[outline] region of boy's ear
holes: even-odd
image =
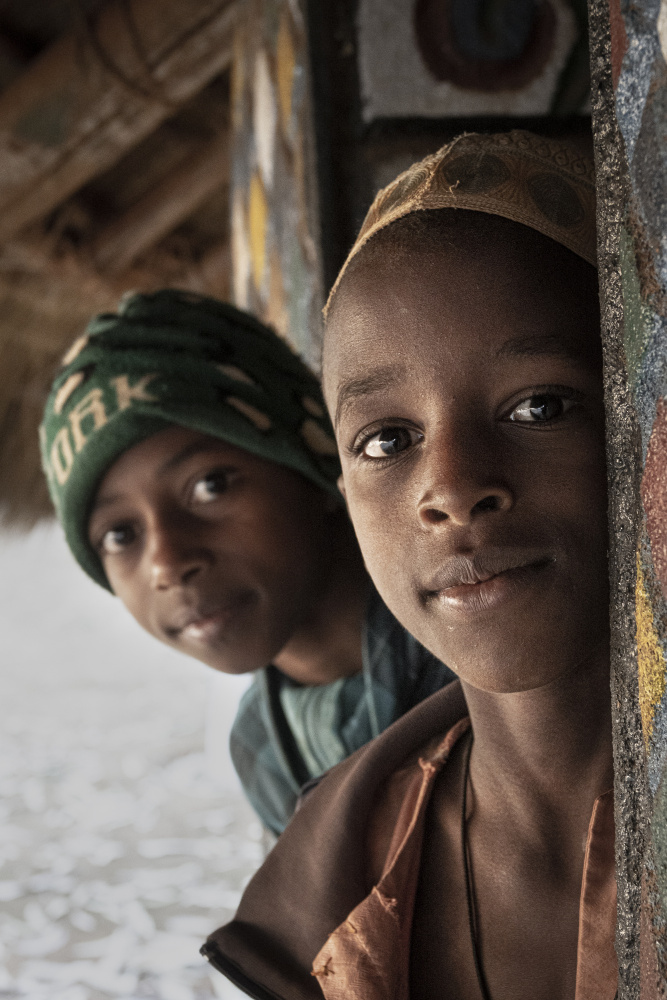
[[[337,479],[337,486],[344,499],[346,499],[346,494],[344,481],[342,472]]]

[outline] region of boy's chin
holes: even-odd
[[[219,673],[231,675],[240,675],[252,673],[264,666],[271,660],[259,660],[256,656],[248,655],[248,651],[242,651],[239,656],[230,655],[229,648],[223,652],[214,648],[192,648],[188,645],[178,643],[174,647],[182,654],[203,664]]]
[[[534,671],[522,664],[506,665],[482,668],[476,666],[470,669],[464,668],[457,672],[460,680],[466,687],[490,694],[518,694],[545,688],[567,676],[569,671],[564,666],[547,671]]]
[[[609,625],[606,599],[581,601],[575,607],[571,600],[555,600],[553,594],[538,594],[476,615],[456,616],[434,604],[427,615],[413,612],[412,621],[404,614],[403,623],[427,649],[451,668],[463,682],[481,690],[500,694],[533,690],[571,676],[585,669],[590,660],[598,662],[600,650],[606,648]]]
[[[222,664],[217,664],[207,663],[212,669],[219,673],[236,676],[241,676],[247,674],[255,673],[261,667],[254,666],[250,666],[243,664],[235,664],[231,665],[226,663]]]
[[[507,694],[534,691],[563,683],[568,684],[589,667],[594,669],[604,643],[591,642],[589,646],[580,644],[576,649],[559,649],[545,641],[539,643],[539,650],[534,651],[523,649],[517,654],[517,647],[503,651],[495,648],[486,657],[481,649],[473,662],[468,656],[450,657],[449,661],[445,660],[464,685],[491,694]]]

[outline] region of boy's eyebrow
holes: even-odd
[[[192,442],[175,455],[170,457],[158,470],[158,475],[162,475],[186,461],[193,456],[198,454],[216,450],[219,444],[225,444],[222,440],[218,441],[217,439],[207,440],[205,439]],[[115,495],[102,496],[94,500],[91,510],[91,514],[102,508],[113,504],[122,499],[122,494],[113,494]]]
[[[513,338],[505,342],[496,353],[497,358],[506,357],[535,356],[544,355],[564,357],[571,360],[581,360],[584,353],[565,341],[562,337],[556,334],[549,334],[545,335],[531,335]]]
[[[390,388],[398,382],[403,371],[402,366],[386,366],[367,376],[343,381],[338,390],[338,399],[333,423],[337,426],[345,410],[355,398]]]
[[[190,458],[201,453],[217,450],[220,444],[224,445],[225,442],[221,439],[205,439],[192,442],[175,455],[166,460],[160,468],[158,474],[160,475],[172,470]]]
[[[91,507],[90,514],[91,518],[94,513],[100,509],[115,503],[120,499],[122,499],[122,495],[117,494],[95,498]]]

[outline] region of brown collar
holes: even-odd
[[[319,982],[311,974],[312,964],[326,940],[368,894],[367,832],[377,796],[393,774],[430,741],[449,731],[467,712],[460,684],[456,681],[426,699],[372,741],[326,775],[305,802],[247,888],[234,920],[211,935],[202,950],[212,964],[258,1000],[323,1000]]]
[[[313,971],[327,1000],[409,1000],[409,966],[412,919],[420,865],[425,819],[429,800],[438,774],[447,761],[456,742],[469,729],[469,718],[463,718],[441,739],[414,762],[391,778],[385,787],[378,812],[386,814],[386,805],[396,800],[396,790],[401,800],[392,828],[393,833],[380,878],[367,896],[333,932],[314,960]],[[613,794],[611,790],[596,799],[589,826],[581,891],[575,1000],[613,1000],[616,992],[618,969],[614,945],[616,918],[616,884],[615,880]],[[378,827],[386,824],[388,816],[384,814]]]

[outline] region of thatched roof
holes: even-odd
[[[37,452],[37,428],[50,379],[62,353],[94,312],[113,307],[126,289],[147,290],[176,285],[225,297],[229,292],[228,185],[229,68],[233,29],[240,0],[114,0],[104,3],[99,0],[9,0],[0,7],[0,433],[0,510],[5,521],[26,526],[51,513]]]

